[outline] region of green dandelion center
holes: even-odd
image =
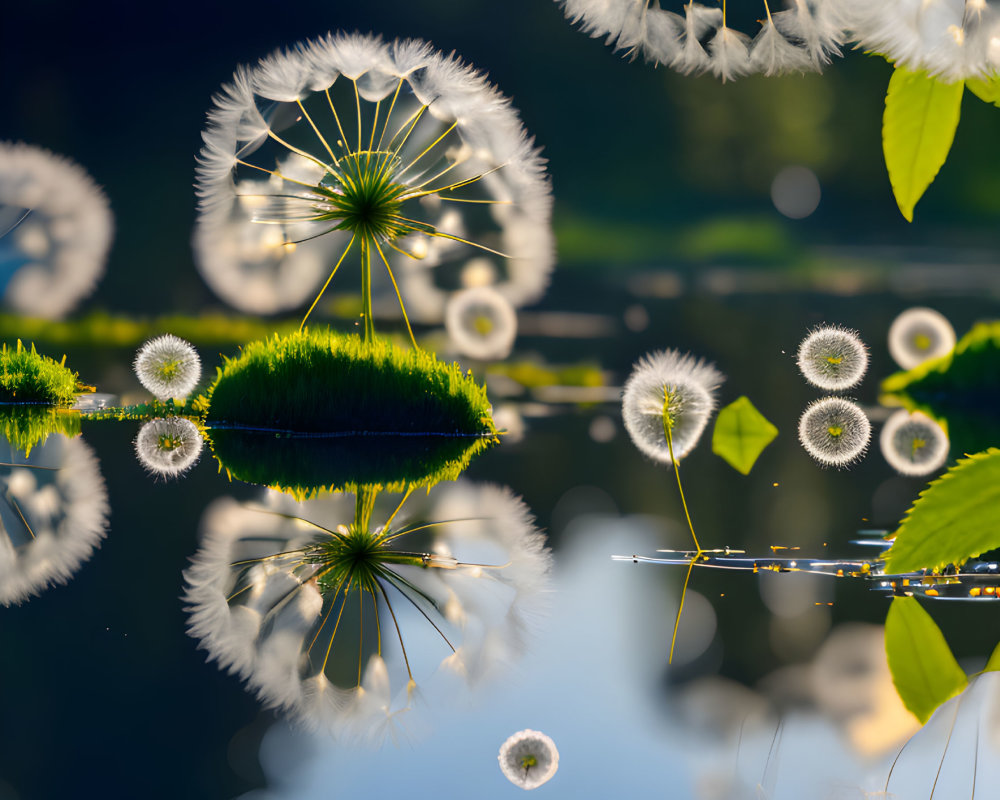
[[[526,772],[529,768],[537,766],[537,758],[533,755],[526,755],[521,758],[521,766]]]
[[[424,565],[425,561],[421,556],[392,550],[386,546],[387,530],[374,532],[352,524],[345,533],[341,530],[338,535],[317,543],[311,547],[305,558],[305,562],[319,564],[321,568],[317,576],[317,586],[322,595],[336,593],[341,589],[358,588],[374,592],[376,579],[385,578],[388,564]]]
[[[827,428],[828,433],[831,438],[838,439],[843,433],[843,428],[840,426],[832,425]]]
[[[161,451],[171,452],[181,447],[183,443],[181,439],[171,434],[161,434],[157,440],[157,448]]]
[[[843,356],[834,356],[830,355],[825,359],[829,364],[834,366],[839,365],[843,362]]]
[[[928,335],[920,333],[915,336],[913,342],[917,349],[923,351],[930,349],[932,345],[931,339]]]
[[[474,319],[473,324],[474,330],[481,336],[486,336],[491,333],[494,327],[493,321],[488,317],[484,315],[479,315]]]
[[[927,441],[918,437],[913,439],[912,444],[911,442],[912,454],[915,456],[922,448],[926,447]]]
[[[178,359],[169,359],[161,362],[157,367],[157,371],[160,379],[166,382],[172,381],[176,378],[181,367],[181,361]]]

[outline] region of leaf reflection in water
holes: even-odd
[[[90,556],[106,531],[109,510],[107,492],[97,459],[91,448],[80,439],[54,433],[25,456],[3,439],[0,448],[0,600],[4,606],[22,602],[53,584],[66,582]]]
[[[501,670],[522,652],[534,617],[542,612],[551,557],[524,504],[506,489],[462,483],[440,487],[425,498],[384,503],[377,487],[361,487],[356,496],[337,494],[298,503],[284,495],[268,490],[260,507],[241,506],[231,499],[218,500],[204,515],[202,546],[185,574],[190,632],[220,665],[239,675],[267,705],[282,708],[305,727],[339,737],[379,740],[413,728],[410,711],[417,678],[430,677],[429,664],[440,664],[439,674],[459,676],[471,685]]]

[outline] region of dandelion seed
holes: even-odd
[[[799,424],[799,438],[802,445],[813,458],[825,466],[845,467],[862,457],[869,443],[871,432],[870,422],[862,409],[852,402],[838,397],[827,397],[812,402],[802,414]]]
[[[92,554],[106,533],[109,509],[107,492],[98,461],[92,449],[79,438],[70,438],[62,434],[52,434],[26,458],[0,438],[0,456],[6,466],[0,466],[0,519],[2,526],[0,553],[0,604],[20,603],[51,585],[66,582]]]
[[[148,471],[154,474],[166,477],[173,477],[181,475],[193,466],[199,459],[203,444],[203,439],[196,425],[188,419],[181,417],[156,418],[144,423],[140,429],[135,442],[136,453],[139,460]]]
[[[825,325],[815,329],[801,342],[797,355],[797,363],[802,374],[810,384],[828,391],[839,391],[848,389],[858,384],[866,372],[868,363],[868,351],[856,331],[836,326]]]
[[[716,406],[715,392],[726,378],[710,364],[675,350],[667,350],[646,355],[637,362],[624,388],[622,407],[622,416],[627,431],[638,449],[658,462],[671,463],[671,444],[674,459],[680,460],[694,448]],[[669,425],[673,442],[668,443],[665,429]]]
[[[948,458],[950,443],[947,435],[941,426],[928,417],[918,412],[912,414],[904,410],[898,410],[886,421],[880,435],[880,445],[884,458],[895,470],[904,475],[921,476],[930,474],[942,467]]]
[[[889,329],[888,344],[891,357],[904,369],[911,369],[928,360],[946,355],[954,348],[956,341],[955,331],[947,319],[933,308],[915,307],[906,310],[896,317]]]
[[[299,285],[270,300],[269,310],[292,307],[302,297],[314,296],[303,325],[347,258],[360,261],[365,337],[373,336],[372,297],[380,279],[400,308],[409,330],[410,320],[401,289],[407,271],[452,276],[470,259],[487,253],[498,261],[496,286],[516,305],[536,299],[544,289],[554,256],[549,224],[551,197],[543,162],[509,103],[474,70],[418,41],[397,41],[387,44],[372,36],[329,35],[268,56],[255,67],[240,68],[215,99],[198,164],[199,217],[194,238],[199,268],[213,288],[245,305],[265,306],[266,286]],[[237,275],[248,275],[252,286],[246,299],[239,298]],[[525,272],[532,276],[529,288],[511,288]]]
[[[511,782],[525,790],[532,790],[542,785],[552,778],[558,769],[559,755],[554,742],[549,736],[537,731],[526,729],[512,735],[501,746],[498,757],[499,764],[503,773]]]
[[[156,397],[161,400],[186,397],[196,386],[201,374],[201,364],[197,353],[192,345],[184,340],[170,334],[166,334],[146,342],[138,351],[134,364],[134,369],[142,385]]]
[[[479,359],[504,359],[510,354],[517,332],[517,316],[513,307],[499,292],[488,286],[481,286],[456,292],[448,303],[445,316],[445,327],[456,348],[466,356]]]
[[[103,270],[113,231],[113,221],[106,196],[81,167],[44,149],[23,144],[0,142],[0,282],[4,304],[23,314],[52,318],[62,317],[93,289]]]

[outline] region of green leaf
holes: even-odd
[[[966,80],[965,84],[967,88],[984,102],[1000,106],[1000,78],[994,77],[987,81],[974,78]]]
[[[960,460],[942,476],[930,484],[920,495],[895,534],[895,542],[885,555],[887,573],[901,573],[962,563],[970,558],[1000,546],[1000,516],[996,513],[1000,504],[1000,448],[989,449]]]
[[[713,452],[721,457],[735,469],[745,475],[749,473],[761,453],[778,434],[778,429],[760,413],[746,396],[742,396],[720,411],[714,429],[712,445]]]
[[[964,82],[944,83],[921,72],[912,72],[898,66],[894,71],[888,87],[883,124],[883,150],[891,185],[900,211],[907,220],[912,222],[914,207],[935,177],[947,158],[959,120],[961,99],[964,87]]]
[[[938,706],[963,691],[969,681],[955,659],[941,631],[930,616],[914,597],[895,597],[892,602],[885,624],[885,644],[888,663],[893,682],[904,705],[924,724]]]
[[[994,650],[983,672],[1000,671],[1000,643]]]

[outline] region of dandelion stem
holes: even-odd
[[[384,122],[380,136],[377,149],[382,150],[382,144],[385,132],[394,109],[395,103],[399,95],[404,79],[400,78]]]
[[[373,242],[386,268],[395,291],[411,341],[413,345],[414,349],[420,349],[415,339],[412,329],[398,285],[396,281],[390,265],[377,241],[373,239]]]
[[[334,276],[350,250],[356,238],[356,233],[352,237],[347,247],[331,272],[317,296],[306,313],[300,325],[300,331],[303,329],[309,317],[328,287]]]
[[[374,240],[366,234],[361,240],[362,282],[362,299],[363,303],[362,314],[364,321],[364,341],[368,343],[374,340],[374,328],[372,316],[371,262],[371,245]]]
[[[380,582],[376,580],[375,582],[381,592],[389,610],[394,624],[401,647],[410,682],[413,680],[412,672],[409,664],[408,659],[397,620],[385,589]]]
[[[270,130],[268,130],[268,136],[294,153],[313,162],[328,172],[333,172],[330,165],[326,164],[311,154],[294,146],[275,134]]]
[[[36,537],[31,527],[13,496],[8,490],[7,499],[16,512],[18,516],[24,525],[33,541]]]
[[[353,580],[348,582],[347,586],[344,590],[344,595],[335,625],[334,629],[331,635],[320,672],[325,672],[334,639],[339,628],[339,624],[346,606],[349,593]]]
[[[397,178],[412,168],[422,157],[428,153],[450,133],[454,130],[458,123],[456,120],[428,146],[418,155],[414,158],[402,169],[396,173]]]
[[[345,134],[328,89],[326,89],[325,92],[327,100],[341,137],[340,144],[344,149],[350,152],[347,142],[347,138]]]
[[[296,100],[304,116],[335,164],[339,166],[339,162],[329,144],[316,125],[306,110],[301,100]]]
[[[670,650],[668,660],[668,664],[672,663],[675,645],[684,604],[689,581],[697,556],[690,560],[682,588],[681,596],[679,605],[672,634]]]

